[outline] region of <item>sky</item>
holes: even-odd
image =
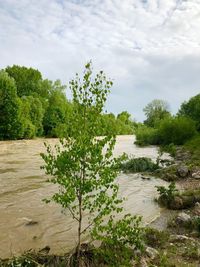
[[[0,0],[0,69],[16,64],[39,69],[45,78],[53,80],[60,79],[64,84],[74,77],[76,72],[82,73],[86,62],[92,59],[94,72],[104,70],[108,77],[112,79],[114,83],[106,106],[107,112],[119,113],[125,109],[138,121],[142,121],[144,117],[143,108],[154,99],[163,99],[167,101],[173,114],[177,112],[181,103],[200,92],[200,0],[39,0]]]

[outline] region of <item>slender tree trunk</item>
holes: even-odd
[[[77,267],[81,266],[80,265],[80,252],[81,238],[82,222],[82,196],[80,191],[79,198],[79,218],[78,233],[78,242],[76,250],[77,256]]]
[[[81,266],[80,265],[80,248],[81,242],[82,224],[82,186],[84,186],[85,176],[85,155],[84,157],[83,164],[83,168],[81,174],[81,183],[79,193],[78,199],[79,203],[79,219],[78,232],[78,236],[77,253],[77,267]],[[84,128],[84,134],[86,131],[86,109],[84,106],[84,112],[83,117],[84,121],[84,125],[83,130]],[[86,95],[85,94],[85,99],[87,99]]]

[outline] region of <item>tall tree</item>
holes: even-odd
[[[23,66],[14,65],[11,67],[9,66],[5,69],[6,71],[15,81],[17,89],[17,94],[19,97],[32,95],[33,94],[35,93],[40,94],[40,90],[41,86],[40,84],[42,80],[42,76],[40,72],[37,70],[32,68],[28,68]]]
[[[56,137],[57,133],[56,129],[58,129],[62,124],[64,127],[64,124],[70,123],[70,120],[67,120],[70,111],[69,105],[70,105],[68,101],[67,100],[65,93],[65,86],[63,86],[59,80],[54,83],[52,83],[52,90],[50,95],[48,99],[48,106],[45,112],[43,120],[44,131],[45,135],[50,136]]]
[[[189,117],[190,118],[196,122],[198,131],[200,131],[200,94],[197,95],[189,99],[189,101],[182,103],[182,104],[178,113],[178,115],[183,116]]]
[[[168,103],[166,101],[158,99],[155,99],[149,103],[143,110],[146,116],[146,120],[144,121],[144,125],[145,124],[151,127],[155,127],[161,120],[168,116],[170,116],[169,107]]]
[[[131,114],[130,114],[126,111],[124,111],[120,113],[117,116],[117,122],[118,134],[132,134],[134,130],[134,123],[131,119]]]
[[[9,75],[4,71],[0,71],[0,140],[9,139],[18,139],[22,137],[23,136],[23,132],[22,125],[20,117],[21,107],[21,102],[19,98],[17,97],[16,88],[15,82],[13,78],[9,77]]]
[[[47,154],[42,155],[45,162],[45,169],[47,174],[51,175],[51,182],[58,184],[60,188],[59,192],[54,194],[52,199],[64,207],[68,209],[77,224],[77,229],[76,266],[82,266],[80,260],[80,251],[81,239],[84,233],[93,227],[93,237],[98,237],[103,241],[106,235],[109,240],[109,246],[114,239],[113,247],[123,243],[124,246],[134,244],[139,247],[140,243],[140,230],[130,226],[132,222],[134,226],[138,226],[138,218],[128,215],[114,227],[114,217],[122,208],[118,205],[122,202],[117,198],[118,190],[118,185],[114,182],[118,172],[119,163],[121,162],[119,158],[113,158],[112,153],[115,143],[115,135],[110,135],[100,138],[96,138],[100,126],[102,113],[109,89],[112,85],[112,81],[107,80],[103,72],[98,73],[92,80],[92,75],[91,64],[87,63],[82,81],[78,76],[70,82],[70,86],[73,96],[73,119],[71,123],[70,133],[70,137],[68,136],[64,139],[60,140],[60,144],[53,149],[47,145]],[[104,223],[105,216],[107,216],[108,224]],[[90,216],[83,218],[84,213]],[[119,267],[124,265],[119,263]],[[99,231],[103,234],[98,235]],[[114,235],[111,234],[111,230]]]
[[[36,135],[37,136],[41,136],[43,133],[43,124],[42,126],[43,121],[44,111],[45,111],[42,105],[40,98],[31,96],[25,96],[21,98],[21,99],[23,106],[23,112],[21,116],[25,119],[26,122],[29,121],[28,125],[31,125],[32,123],[32,129],[34,129],[34,132],[29,136],[25,135],[26,138],[30,138],[32,135],[32,137]]]

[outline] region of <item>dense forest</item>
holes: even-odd
[[[0,71],[0,140],[29,139],[36,137],[63,137],[68,135],[73,113],[73,102],[66,98],[66,86],[62,84],[60,80],[54,81],[43,79],[42,74],[38,70],[22,66],[12,65]],[[111,113],[102,113],[101,122],[99,126],[99,131],[98,135],[105,135],[111,132],[117,134],[132,134],[136,123],[131,118],[131,116],[128,112],[124,111],[116,116]]]

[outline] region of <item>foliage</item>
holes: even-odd
[[[62,88],[61,84],[60,86],[57,85],[56,89],[53,90],[49,98],[48,102],[48,106],[46,110],[44,115],[43,122],[44,131],[46,136],[57,137],[62,137],[63,133],[60,132],[60,125],[65,125],[64,130],[67,126],[67,130],[71,119],[72,119],[71,113],[71,109],[72,109],[71,105],[67,100]]]
[[[126,172],[133,172],[131,173],[140,172],[144,172],[148,171],[150,172],[154,171],[160,167],[149,158],[145,157],[141,157],[139,158],[131,158],[126,161],[121,165],[121,169]]]
[[[112,134],[124,135],[133,134],[135,126],[135,123],[131,120],[131,116],[128,112],[124,111],[116,116],[112,113],[104,114],[101,115],[101,126],[100,126],[98,135],[101,136],[114,133]]]
[[[163,100],[157,99],[155,99],[147,105],[143,110],[145,114],[147,119],[143,123],[150,127],[155,127],[162,119],[170,117],[169,106],[167,102]]]
[[[44,168],[47,174],[51,175],[49,181],[59,185],[59,191],[52,196],[51,200],[60,204],[64,208],[68,209],[77,224],[78,231],[77,242],[77,264],[79,267],[80,259],[80,247],[82,235],[93,227],[93,235],[97,238],[101,236],[97,231],[109,231],[114,223],[113,216],[122,211],[121,204],[122,200],[117,198],[118,192],[118,186],[115,182],[123,156],[119,158],[112,157],[113,150],[115,143],[115,135],[111,134],[101,138],[96,138],[101,122],[101,116],[109,90],[112,85],[112,81],[106,79],[105,74],[101,70],[93,79],[92,74],[91,63],[87,63],[82,81],[77,74],[75,79],[70,82],[70,87],[73,96],[72,117],[71,123],[69,129],[69,133],[54,149],[47,145],[47,154],[42,154],[45,164]],[[131,225],[137,218],[127,217],[116,225],[117,233],[123,233],[130,234],[126,231],[130,231],[131,239],[133,236]],[[83,219],[87,221],[87,226],[83,228]],[[104,222],[105,217],[110,221],[106,226]],[[89,214],[89,217],[83,218],[83,212]],[[130,242],[138,242],[137,237]],[[121,243],[125,240],[130,237],[125,236]]]
[[[161,120],[159,124],[157,124],[156,128],[146,127],[148,126],[143,125],[137,128],[135,134],[136,132],[136,141],[135,143],[139,145],[161,145],[165,147],[167,150],[167,147],[172,154],[176,153],[173,149],[175,144],[176,145],[182,145],[196,135],[196,131],[195,122],[190,119],[191,118],[183,117],[166,117],[165,119]]]
[[[169,188],[167,188],[163,186],[156,186],[158,193],[159,191],[160,197],[160,201],[161,203],[167,205],[165,206],[169,206],[171,202],[174,198],[178,191],[176,188],[175,182],[171,182],[168,187]]]
[[[12,77],[15,81],[17,89],[17,94],[19,97],[32,95],[34,93],[39,93],[40,83],[42,80],[42,76],[40,72],[39,71],[32,68],[27,68],[23,66],[13,65],[12,67],[8,67],[4,70],[10,75],[8,76]]]
[[[115,115],[111,113],[107,114],[102,114],[101,117],[100,122],[100,126],[97,134],[98,136],[102,136],[112,134],[117,134],[118,131],[117,126]]]
[[[148,127],[144,125],[142,125],[137,128],[135,132],[136,138],[136,142],[134,143],[141,146],[150,145],[154,145],[158,144],[158,133],[157,129],[150,127]]]
[[[196,133],[195,123],[191,119],[184,117],[174,117],[172,118],[168,118],[161,121],[158,128],[158,132],[159,140],[160,144],[167,145],[171,144],[180,145],[184,144],[187,141],[193,137]]]
[[[24,252],[21,256],[10,258],[12,259],[7,259],[1,260],[0,258],[0,266],[3,267],[37,267],[41,266],[46,267],[52,266],[56,267],[64,267],[69,266],[68,261],[69,263],[69,255],[66,254],[63,256],[50,255],[45,253],[41,251],[38,252],[30,250],[26,252]]]
[[[131,120],[131,114],[130,114],[126,111],[124,111],[120,113],[117,116],[117,121],[116,119],[117,127],[117,134],[133,134],[135,126],[135,122]]]
[[[22,110],[21,117],[24,122],[25,126],[25,132],[27,132],[27,127],[29,128],[31,124],[32,132],[32,134],[24,134],[23,138],[31,138],[37,135],[37,136],[41,136],[43,132],[43,128],[42,121],[43,123],[44,110],[41,102],[39,98],[31,96],[25,96],[21,98],[22,104]]]
[[[64,137],[70,134],[70,129],[71,120],[73,120],[72,111],[74,103],[71,103],[67,98],[65,92],[66,88],[67,87],[61,84],[60,80],[56,80],[55,82],[42,78],[42,74],[37,70],[32,68],[29,68],[22,66],[15,65],[9,66],[2,72],[8,74],[7,77],[11,77],[15,84],[15,96],[13,95],[12,103],[17,102],[18,112],[16,112],[16,117],[19,112],[20,124],[17,125],[15,130],[21,132],[13,137],[13,133],[9,133],[15,129],[8,128],[7,130],[2,129],[3,133],[1,139],[8,139],[33,138],[36,136],[59,137]],[[101,120],[98,132],[96,134],[100,136],[104,136],[110,134],[132,134],[136,125],[136,123],[132,121],[131,116],[128,112],[124,111],[116,116],[114,114],[110,113],[101,114]],[[12,120],[13,116],[9,111],[9,107],[5,107],[4,114],[7,121]]]
[[[124,218],[117,221],[111,216],[106,224],[102,225],[96,225],[92,232],[93,238],[97,239],[102,241],[102,245],[100,247],[97,251],[97,257],[100,257],[99,261],[102,261],[110,266],[132,266],[130,262],[133,257],[133,248],[136,249],[143,250],[143,233],[144,233],[143,229],[140,225],[141,221],[141,217],[134,216],[134,217],[127,213]]]
[[[16,86],[14,80],[4,71],[0,71],[0,125],[0,140],[9,139],[17,139],[21,138],[23,133],[22,124],[20,118],[21,106],[21,102],[16,93]]]
[[[163,186],[157,186],[157,190],[160,194],[160,196],[163,196],[169,199],[173,198],[175,195],[175,194],[178,190],[176,188],[175,182],[171,182],[169,186],[167,187],[169,188],[167,188]]]
[[[200,94],[197,95],[189,99],[189,101],[182,103],[182,104],[179,110],[178,115],[183,116],[189,117],[190,118],[195,121],[196,121],[197,125],[198,132],[200,129]]]
[[[11,261],[9,261],[11,262],[5,265],[5,266],[10,267],[37,267],[38,265],[38,264],[31,260],[23,257],[18,257],[20,258],[16,258]]]

